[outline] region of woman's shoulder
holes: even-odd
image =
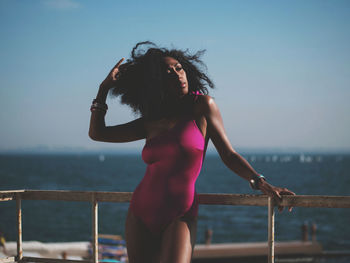
[[[215,103],[213,97],[212,97],[209,95],[198,93],[194,95],[195,97],[194,110],[197,116],[198,115],[204,115],[213,105]]]
[[[209,107],[210,105],[210,104],[214,103],[214,98],[209,95],[204,94],[200,93],[198,93],[194,95],[195,97],[194,101],[195,99],[196,104],[198,104],[203,107]]]
[[[193,92],[195,91],[191,92],[192,97],[193,95],[194,101],[198,101],[202,102],[202,103],[206,101],[208,102],[213,98],[209,95],[204,94],[199,92],[200,91],[198,91]]]

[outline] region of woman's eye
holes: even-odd
[[[167,74],[171,74],[173,70],[172,68],[168,68],[167,70]],[[180,67],[176,67],[175,70],[178,72],[182,70],[184,68]]]

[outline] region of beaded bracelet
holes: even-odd
[[[102,111],[105,115],[106,111],[106,110],[102,108],[92,105],[90,108],[91,113],[92,112],[96,110]]]
[[[96,106],[102,108],[106,110],[108,110],[108,105],[106,103],[102,102],[98,102],[97,99],[94,99],[92,103],[93,106]]]
[[[98,102],[96,99],[94,99],[90,108],[90,110],[91,112],[95,110],[96,109],[97,109],[104,112],[105,114],[108,108],[108,105],[105,103]]]

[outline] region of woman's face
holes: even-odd
[[[187,80],[186,73],[182,67],[182,65],[175,59],[171,57],[165,57],[164,59],[166,66],[166,72],[165,70],[167,87],[172,96],[182,97],[187,94],[188,94],[188,84]]]

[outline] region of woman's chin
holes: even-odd
[[[173,89],[172,96],[179,98],[181,98],[189,93],[188,87],[186,86],[184,87],[177,87]]]
[[[187,95],[189,92],[187,87],[182,88],[179,92],[181,97]]]

